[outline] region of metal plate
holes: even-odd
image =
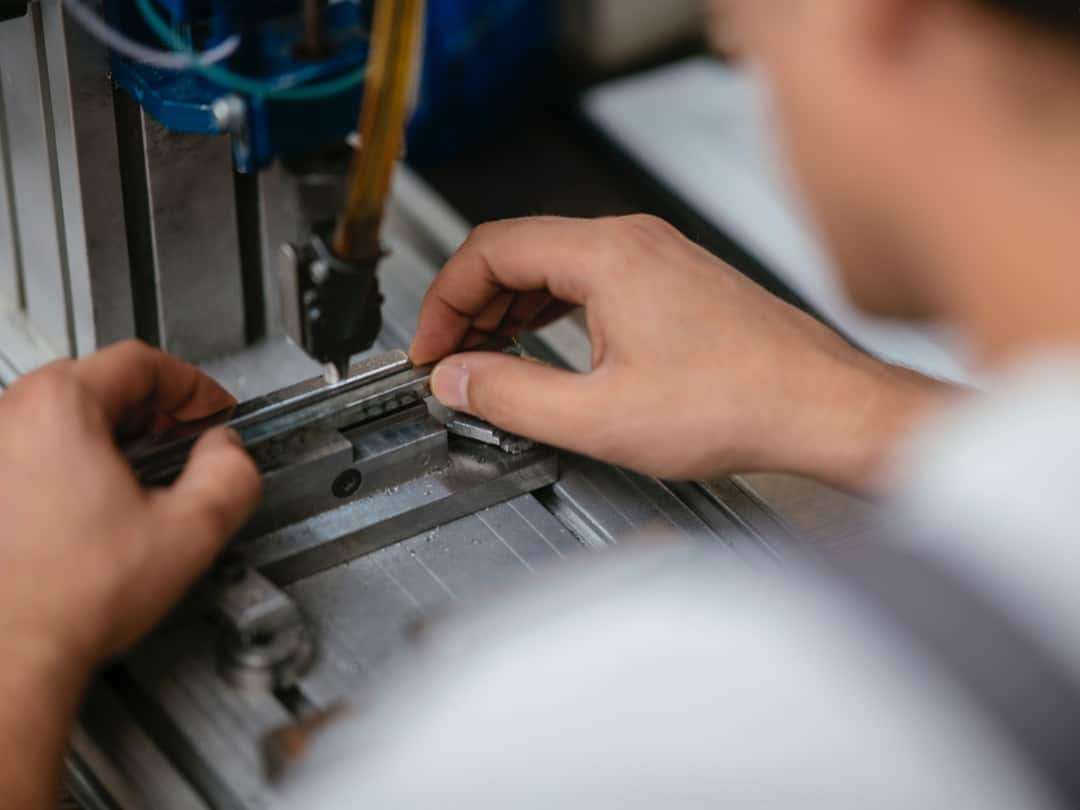
[[[244,551],[248,561],[277,583],[287,584],[351,560],[431,528],[445,524],[481,509],[554,483],[558,476],[557,456],[547,448],[537,448],[521,455],[511,456],[493,448],[461,442],[451,453],[448,464],[440,468],[430,469],[414,478],[332,511],[321,514],[303,523],[260,538]]]

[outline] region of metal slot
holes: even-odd
[[[286,449],[288,461],[265,475],[262,505],[244,533],[243,537],[254,538],[299,522],[307,518],[421,474],[425,470],[443,466],[449,462],[446,431],[428,415],[426,408],[421,404],[372,424],[341,431],[321,427],[293,434]]]
[[[558,456],[548,448],[541,447],[513,456],[483,445],[457,439],[451,444],[448,463],[439,469],[419,469],[416,477],[371,494],[332,511],[319,514],[298,525],[266,535],[245,549],[246,560],[278,584],[284,585],[312,575],[453,520],[554,483],[559,475]]]

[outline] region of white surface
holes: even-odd
[[[987,395],[963,401],[951,412],[939,415],[918,434],[895,473],[900,495],[895,518],[913,537],[928,538],[927,550],[964,575],[980,580],[985,591],[996,594],[1012,615],[1080,672],[1080,554],[1077,538],[1080,510],[1076,481],[1080,478],[1080,435],[1075,418],[1080,409],[1080,354],[1062,353],[1031,358],[1004,373],[983,381]],[[949,544],[936,540],[948,536]]]
[[[608,553],[539,579],[536,590],[524,591],[466,622],[448,622],[430,636],[419,658],[404,661],[383,692],[314,740],[307,759],[284,784],[283,807],[311,810],[347,808],[420,808],[632,810],[995,810],[1054,808],[1015,751],[975,705],[914,648],[874,622],[870,611],[790,569],[744,566],[734,558],[674,547],[649,554]]]
[[[970,379],[959,351],[935,331],[866,316],[856,310],[844,294],[836,274],[787,183],[767,118],[764,94],[753,78],[702,56],[609,84],[588,93],[583,104],[587,116],[606,134],[700,214],[745,247],[828,320],[869,351],[885,359],[940,377],[964,381]]]

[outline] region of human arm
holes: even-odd
[[[211,431],[198,443],[183,474],[170,489],[142,490],[117,446],[115,437],[206,416],[233,403],[228,394],[195,368],[135,342],[118,345],[83,360],[56,362],[14,384],[0,399],[0,644],[6,664],[0,670],[0,806],[35,810],[54,807],[62,755],[82,692],[97,665],[128,647],[158,621],[254,509],[261,489],[257,469],[236,441],[224,430]]]
[[[534,218],[480,226],[439,275],[425,299],[411,353],[415,362],[432,362],[494,334],[505,335],[538,327],[578,306],[583,307],[593,349],[593,371],[580,375],[486,352],[448,357],[438,366],[433,379],[434,393],[448,406],[471,412],[505,429],[650,474],[679,479],[702,478],[730,472],[781,471],[806,475],[854,491],[873,491],[881,485],[886,460],[915,420],[953,392],[948,386],[868,357],[816,320],[772,296],[658,219],[639,216],[600,220]]]

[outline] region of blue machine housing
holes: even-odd
[[[355,129],[363,88],[359,82],[323,98],[287,100],[246,86],[254,82],[267,87],[307,87],[357,74],[367,61],[371,0],[341,0],[331,3],[326,16],[327,37],[332,46],[327,57],[314,62],[300,55],[300,0],[153,0],[154,8],[193,49],[201,52],[239,33],[241,45],[222,67],[248,80],[240,88],[216,80],[215,74],[193,69],[172,72],[112,55],[113,79],[167,129],[193,134],[233,134],[235,167],[243,173],[264,168],[277,158],[342,140]],[[410,159],[427,162],[450,155],[488,116],[493,109],[513,95],[530,70],[547,52],[553,30],[550,0],[429,0],[423,71],[417,109],[409,132]],[[158,47],[168,47],[146,23],[134,0],[106,0],[107,19],[127,35]],[[214,104],[227,96],[241,101],[242,123],[223,121]]]

